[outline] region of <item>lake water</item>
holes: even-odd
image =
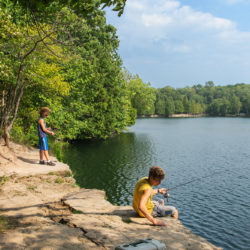
[[[166,176],[160,187],[170,188],[197,178],[206,177],[176,188],[169,192],[171,196],[168,204],[175,206],[179,211],[179,218],[184,225],[195,233],[205,238],[212,243],[225,249],[250,249],[250,118],[176,118],[168,119],[160,118],[153,118],[149,119],[136,119],[136,125],[120,135],[104,141],[71,144],[64,152],[65,160],[74,172],[79,186],[87,188],[95,188],[105,190],[109,201],[114,204],[123,205],[131,205],[134,185],[142,176],[147,176],[149,168],[154,165],[159,165],[165,170]]]

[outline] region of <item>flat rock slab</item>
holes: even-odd
[[[138,217],[130,205],[125,207],[118,206],[114,206],[104,199],[105,193],[99,190],[88,190],[84,189],[79,191],[64,198],[63,202],[79,213],[81,211],[82,214],[73,214],[67,218],[67,223],[82,230],[87,238],[94,242],[98,246],[107,249],[113,249],[117,246],[127,243],[135,242],[141,239],[150,238],[156,239],[165,243],[168,249],[208,249],[220,249],[211,244],[204,239],[194,234],[183,226],[180,221],[167,217],[161,219],[167,223],[167,227],[154,227],[147,219]]]
[[[81,189],[80,191],[69,195],[63,198],[63,202],[75,210],[77,210],[81,211],[86,214],[91,214],[95,213],[99,214],[112,212],[115,208],[115,206],[114,206],[105,199],[105,192],[100,190],[94,189]]]
[[[13,175],[22,176],[31,176],[43,174],[47,174],[51,172],[57,172],[70,171],[69,166],[61,162],[58,162],[56,158],[51,156],[50,159],[57,164],[55,166],[43,165],[39,164],[39,149],[29,149],[24,146],[12,143],[11,144],[10,148],[5,147],[7,146],[0,145],[0,176],[9,176]]]
[[[94,249],[96,244],[88,241],[88,245],[87,243],[81,241],[85,240],[81,238],[82,234],[81,230],[73,228],[66,226],[51,224],[44,225],[40,224],[39,226],[32,226],[28,228],[24,228],[13,231],[14,232],[10,231],[4,234],[0,235],[0,249],[10,250],[12,249],[16,249],[20,250],[25,249],[39,249],[46,250],[63,249],[67,250]]]

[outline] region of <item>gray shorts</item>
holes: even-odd
[[[152,213],[153,216],[156,217],[173,216],[173,215],[176,211],[176,208],[173,206],[167,206],[162,204],[164,204],[164,200],[160,199],[156,200],[152,200],[152,201],[154,204],[154,209]]]

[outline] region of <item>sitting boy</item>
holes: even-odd
[[[134,190],[133,201],[133,207],[141,217],[145,217],[156,226],[166,226],[165,222],[157,220],[153,217],[160,217],[169,215],[178,220],[178,212],[175,207],[171,206],[164,206],[163,202],[156,201],[152,200],[153,196],[158,193],[164,194],[168,191],[164,188],[158,189],[153,189],[152,186],[158,186],[164,178],[165,176],[164,170],[157,166],[150,167],[149,177],[145,177],[139,180],[136,185]]]

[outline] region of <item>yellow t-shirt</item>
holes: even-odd
[[[134,190],[133,199],[133,207],[138,213],[141,217],[145,217],[141,211],[139,209],[139,204],[141,197],[143,194],[144,190],[149,189],[153,190],[151,185],[150,185],[148,181],[148,177],[143,177],[145,178],[140,179],[137,183]],[[151,194],[146,204],[146,207],[150,214],[153,212],[154,205],[152,201],[153,193],[152,191]]]

